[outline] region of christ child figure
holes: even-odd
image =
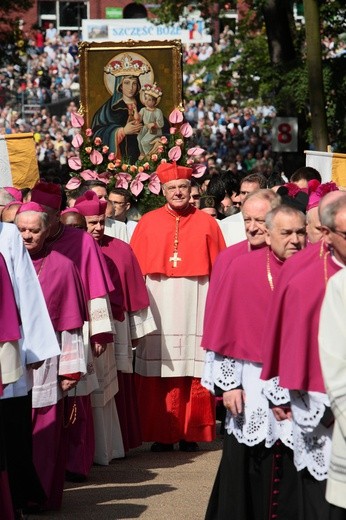
[[[139,112],[139,118],[143,125],[138,135],[138,142],[140,153],[140,160],[144,158],[148,154],[152,153],[158,138],[162,135],[162,129],[164,125],[164,117],[162,111],[157,106],[161,99],[162,91],[154,82],[153,84],[145,84],[141,89],[143,97],[143,101],[144,107]]]

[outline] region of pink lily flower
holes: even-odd
[[[81,160],[79,157],[75,156],[68,158],[68,163],[69,167],[73,170],[77,170],[81,169],[82,165]]]
[[[80,179],[76,177],[72,177],[68,182],[66,185],[66,189],[69,190],[74,190],[80,187],[81,183],[81,181]]]
[[[175,108],[170,114],[169,117],[169,121],[171,124],[175,124],[180,123],[183,121],[183,115],[181,111],[179,109]]]
[[[116,187],[120,187],[126,189],[128,189],[129,181],[131,181],[132,177],[130,174],[124,173],[118,173],[116,176]]]
[[[102,154],[98,151],[97,150],[93,150],[90,155],[90,160],[92,164],[97,165],[101,164],[103,162],[103,158]]]
[[[168,156],[171,161],[178,161],[180,158],[182,154],[181,149],[179,146],[175,146],[171,148],[168,153]]]
[[[74,148],[79,148],[83,143],[83,138],[79,133],[75,135],[72,140],[72,144]]]
[[[132,182],[131,181],[130,188],[131,192],[137,197],[144,187],[142,180],[143,181],[147,180],[150,176],[143,172],[142,173],[138,173]]]
[[[71,123],[72,127],[77,128],[79,128],[83,126],[84,124],[84,120],[83,116],[82,116],[76,112],[72,112],[71,115]]]
[[[180,128],[180,133],[184,136],[182,137],[188,138],[192,136],[193,132],[193,130],[190,124],[188,123],[183,123]]]
[[[98,177],[96,172],[92,170],[88,169],[86,170],[85,170],[80,174],[83,179],[86,180],[96,180]]]
[[[202,177],[204,174],[206,170],[206,166],[202,164],[194,164],[193,168],[193,172],[192,175],[196,178]]]
[[[155,194],[159,194],[160,192],[161,187],[159,179],[156,173],[157,172],[155,172],[150,175],[148,186],[149,191]]]
[[[188,151],[187,149],[187,154],[190,156],[197,156],[202,155],[205,151],[205,150],[197,146],[192,148],[191,147]]]

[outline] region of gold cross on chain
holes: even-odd
[[[170,259],[168,260],[173,262],[173,266],[174,268],[177,267],[178,264],[177,263],[182,260],[178,255],[178,253],[179,252],[175,251],[172,257],[168,258]]]

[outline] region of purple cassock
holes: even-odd
[[[213,266],[207,295],[204,319],[204,331],[213,328],[213,319],[218,310],[220,303],[220,299],[224,298],[223,284],[223,280],[228,277],[228,271],[231,265],[232,261],[242,255],[251,251],[248,240],[244,240],[221,251],[217,257]]]
[[[326,393],[320,364],[318,346],[318,332],[320,311],[322,304],[328,279],[341,269],[332,259],[327,249],[320,242],[311,246],[293,257],[291,261],[287,263],[288,271],[284,268],[278,284],[278,290],[274,295],[269,311],[264,340],[264,360],[261,378],[267,380],[279,375],[280,385],[291,390],[312,391]]]
[[[81,279],[77,269],[73,262],[57,251],[48,252],[44,249],[39,254],[31,256],[39,280],[53,326],[56,332],[69,331],[82,328],[84,321],[88,320],[87,305]],[[41,407],[33,408],[32,418],[33,426],[33,456],[35,467],[48,501],[42,506],[47,509],[60,509],[64,484],[67,438],[67,430],[64,426],[65,417],[64,410],[64,399],[59,399],[56,404]]]
[[[13,341],[18,340],[21,336],[19,325],[19,317],[12,286],[6,264],[2,255],[0,253],[0,342]],[[1,452],[4,446],[0,449],[0,499],[2,514],[6,518],[14,518],[12,502],[8,480],[7,473],[1,463],[4,455],[5,454]],[[0,397],[2,394],[2,388],[1,377],[0,380]]]
[[[268,305],[272,295],[271,285],[275,286],[283,262],[277,259],[267,246],[234,259],[227,270],[227,275],[222,278],[222,290],[218,296],[218,304],[206,319],[202,342],[202,347],[228,357],[261,363],[263,359],[261,340],[268,309]],[[253,319],[249,328],[249,317]]]
[[[75,264],[81,276],[87,301],[102,297],[114,290],[114,286],[108,272],[108,268],[104,258],[94,239],[85,231],[63,225],[61,234],[56,238],[46,243],[49,249],[57,251],[72,260]]]
[[[31,257],[42,289],[49,314],[51,320],[55,331],[72,330],[83,326],[84,321],[88,321],[87,303],[85,294],[80,275],[75,264],[58,251],[51,251],[47,256],[41,251],[40,253]],[[62,277],[62,270],[66,271]]]
[[[2,255],[0,253],[0,321],[0,342],[15,341],[21,338],[21,335],[19,327],[20,323],[20,319],[10,278],[5,261]]]
[[[148,294],[138,262],[131,248],[128,244],[121,240],[104,235],[100,244],[103,253],[112,263],[116,265],[120,278],[123,294],[123,299],[124,307],[127,312],[133,312],[149,307],[149,301]]]
[[[128,312],[135,312],[149,307],[149,298],[139,264],[131,248],[128,244],[121,240],[104,235],[100,243],[102,251],[109,263],[116,266],[120,277],[124,302],[124,309]],[[138,412],[138,406],[134,382],[134,378],[132,373],[124,373],[118,370],[118,377],[119,391],[115,397],[116,405],[121,428],[124,447],[125,452],[140,445],[142,442]]]

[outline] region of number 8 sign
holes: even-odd
[[[297,118],[288,118],[277,117],[273,119],[272,126],[272,148],[274,152],[297,152],[297,143],[298,125]]]

